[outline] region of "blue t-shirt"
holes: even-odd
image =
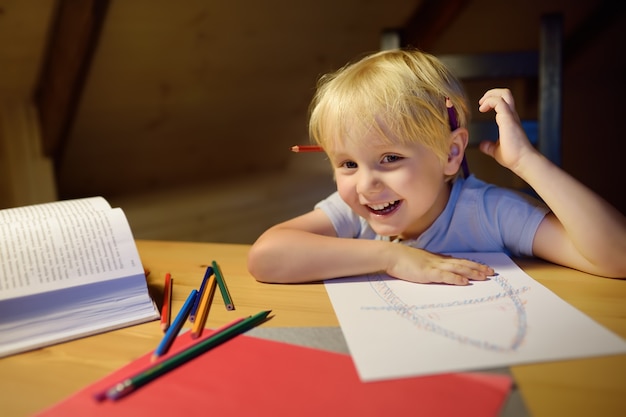
[[[402,241],[403,244],[437,253],[466,252],[503,252],[513,256],[532,256],[532,244],[537,228],[549,210],[543,203],[519,192],[489,184],[471,176],[466,179],[459,178],[454,182],[448,202],[444,210],[431,226],[416,239]],[[338,237],[364,239],[389,240],[389,237],[377,235],[365,220],[353,212],[336,192],[314,206],[323,210],[329,217],[336,231]]]

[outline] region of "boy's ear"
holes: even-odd
[[[458,128],[451,133],[447,161],[444,166],[444,173],[447,175],[455,175],[460,168],[469,139],[469,134],[466,128]]]

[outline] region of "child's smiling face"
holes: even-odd
[[[445,164],[429,149],[420,143],[402,144],[381,137],[379,133],[372,130],[359,140],[336,141],[328,152],[334,171],[339,194],[352,210],[367,221],[377,234],[405,239],[416,238],[430,226],[444,209],[449,197],[449,186],[445,179]]]

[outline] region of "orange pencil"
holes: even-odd
[[[307,145],[297,145],[291,147],[291,151],[294,152],[298,153],[303,152],[322,152],[324,151],[322,147],[321,146]]]
[[[168,329],[170,325],[171,315],[172,291],[173,287],[173,280],[170,273],[166,273],[165,277],[164,294],[163,303],[161,313],[161,327],[164,332]]]
[[[191,337],[195,339],[196,338],[200,337],[205,326],[208,315],[210,304],[214,294],[216,285],[216,280],[215,275],[212,275],[207,283],[201,296],[200,304],[198,308],[197,313],[191,332]]]

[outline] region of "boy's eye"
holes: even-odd
[[[382,162],[386,163],[390,163],[398,161],[402,159],[403,158],[398,155],[390,154],[392,155],[386,155],[382,158]]]
[[[340,165],[342,166],[349,169],[353,169],[357,168],[358,165],[353,161],[346,161]]]

